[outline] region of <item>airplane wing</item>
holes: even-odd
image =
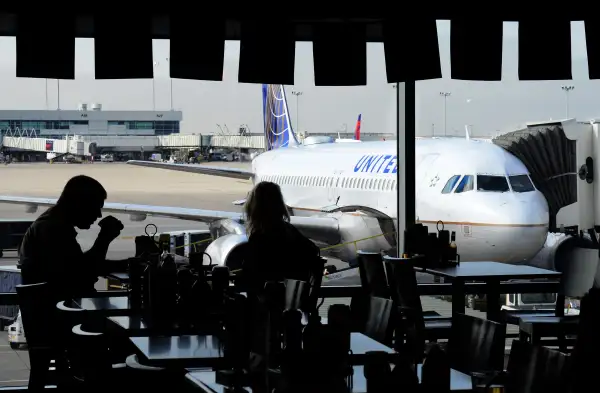
[[[135,160],[129,160],[126,164],[155,168],[159,168],[171,170],[182,171],[201,174],[219,176],[242,179],[249,179],[253,177],[253,173],[247,169],[218,167],[194,164],[180,164]]]
[[[176,207],[114,203],[105,203],[103,210],[114,213],[130,214],[132,220],[141,221],[147,216],[163,217],[209,223],[224,219],[240,220],[244,217],[241,213]],[[291,222],[298,230],[311,239],[329,244],[338,244],[341,240],[339,229],[338,220],[330,217],[291,217]],[[57,199],[13,196],[0,196],[0,203],[27,205],[29,212],[34,212],[38,206],[49,207],[56,204]]]

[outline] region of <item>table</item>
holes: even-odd
[[[185,335],[181,336],[168,336],[134,337],[130,338],[138,353],[140,362],[148,366],[167,367],[180,366],[184,368],[201,367],[219,367],[224,364],[222,343],[217,336],[209,335]],[[352,332],[351,336],[350,345],[352,352],[351,363],[357,365],[364,364],[367,352],[374,351],[382,351],[392,355],[396,353],[394,350],[360,333]]]
[[[73,299],[74,303],[81,308],[90,312],[97,312],[109,316],[127,315],[131,314],[131,310],[128,297],[125,294],[120,296],[116,296],[97,298],[83,298]]]
[[[453,313],[465,313],[465,296],[464,285],[466,281],[482,281],[486,283],[486,295],[488,314],[488,319],[493,320],[499,320],[500,306],[500,282],[503,281],[520,279],[524,280],[531,279],[558,279],[562,276],[560,272],[543,269],[525,265],[515,265],[496,262],[484,261],[479,262],[463,262],[456,266],[451,267],[429,268],[417,269],[419,270],[440,277],[449,278],[452,282],[453,293],[452,300],[452,307]]]
[[[226,393],[227,387],[216,382],[216,373],[211,371],[192,371],[187,374],[186,378],[195,384],[202,386],[207,392],[222,393]],[[453,392],[472,392],[473,390],[471,377],[468,375],[451,368],[451,386],[450,390]],[[348,393],[367,393],[366,380],[364,374],[363,366],[353,366],[353,383],[352,390],[349,390]],[[420,363],[417,367],[417,375],[420,381],[422,366]],[[243,387],[247,392],[251,393],[252,389],[248,387]]]
[[[166,336],[181,335],[196,335],[202,333],[215,333],[222,329],[220,318],[216,318],[212,321],[206,320],[206,328],[199,329],[198,327],[188,328],[184,328],[178,327],[175,323],[171,325],[161,326],[153,324],[143,317],[138,315],[131,315],[129,316],[110,316],[108,319],[112,322],[128,337],[142,337],[158,335]]]
[[[165,367],[179,367],[183,368],[188,367],[204,367],[219,368],[225,364],[223,344],[217,336],[209,335],[184,335],[180,336],[131,337],[130,340],[133,344],[139,357],[138,358],[139,362],[148,366]]]
[[[541,337],[548,337],[556,332],[560,343],[565,336],[576,336],[579,330],[579,315],[576,316],[558,317],[556,316],[552,317],[544,316],[540,317],[532,316],[528,316],[521,318],[519,325],[520,340],[525,341],[529,341],[534,344],[539,345]]]

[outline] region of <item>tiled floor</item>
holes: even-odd
[[[0,387],[7,386],[26,386],[29,378],[29,358],[27,349],[15,350],[11,349],[7,340],[7,332],[5,331],[0,332]]]

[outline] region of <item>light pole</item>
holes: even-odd
[[[173,80],[171,76],[170,77],[170,72],[169,70],[170,88],[170,108],[172,112],[173,110]],[[170,62],[169,58],[166,58],[167,63],[169,63],[169,69],[170,67]]]
[[[57,79],[57,110],[60,110],[60,79]]]
[[[444,113],[444,136],[447,136],[447,110],[446,112],[447,104],[447,98],[452,95],[451,94],[450,92],[439,92],[440,96],[443,97],[444,101],[443,111]]]
[[[565,101],[566,109],[566,117],[568,120],[569,116],[569,95],[570,91],[574,90],[575,86],[571,85],[564,85],[566,86],[561,86],[561,89],[565,92],[566,102]]]
[[[153,71],[152,84],[152,88],[153,106],[153,110],[156,111],[156,103],[155,88],[155,84],[154,69]],[[160,62],[156,61],[153,63],[154,67],[156,67],[160,64],[158,63]]]
[[[46,110],[50,109],[49,108],[48,99],[48,80],[46,77],[45,82],[45,92]]]
[[[296,132],[299,132],[299,125],[298,127],[299,121],[299,97],[304,93],[301,91],[297,91],[293,90],[292,93],[295,97],[296,95]]]

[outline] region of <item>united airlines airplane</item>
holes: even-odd
[[[392,250],[396,247],[397,209],[398,186],[397,182],[398,160],[395,141],[339,143],[328,137],[310,137],[300,144],[292,129],[284,88],[280,85],[263,85],[263,104],[267,150],[252,161],[251,170],[212,167],[200,165],[128,161],[129,164],[192,172],[201,174],[250,179],[255,183],[269,181],[279,184],[292,213],[291,223],[320,245],[345,245],[330,248],[331,255],[352,263],[358,249],[376,251]],[[466,139],[416,139],[416,212],[418,221],[429,226],[430,231],[435,231],[437,222],[441,220],[446,230],[456,231],[456,242],[462,261],[481,260],[515,263],[526,263],[543,247],[548,235],[549,218],[547,202],[541,192],[535,188],[524,164],[505,150],[491,143]],[[222,259],[246,240],[242,214],[233,212],[128,204],[106,203],[104,210],[130,214],[132,220],[141,221],[149,215],[207,222],[218,238],[209,246],[217,254],[216,259]],[[57,199],[0,196],[0,202],[24,204],[32,207],[53,205]]]

